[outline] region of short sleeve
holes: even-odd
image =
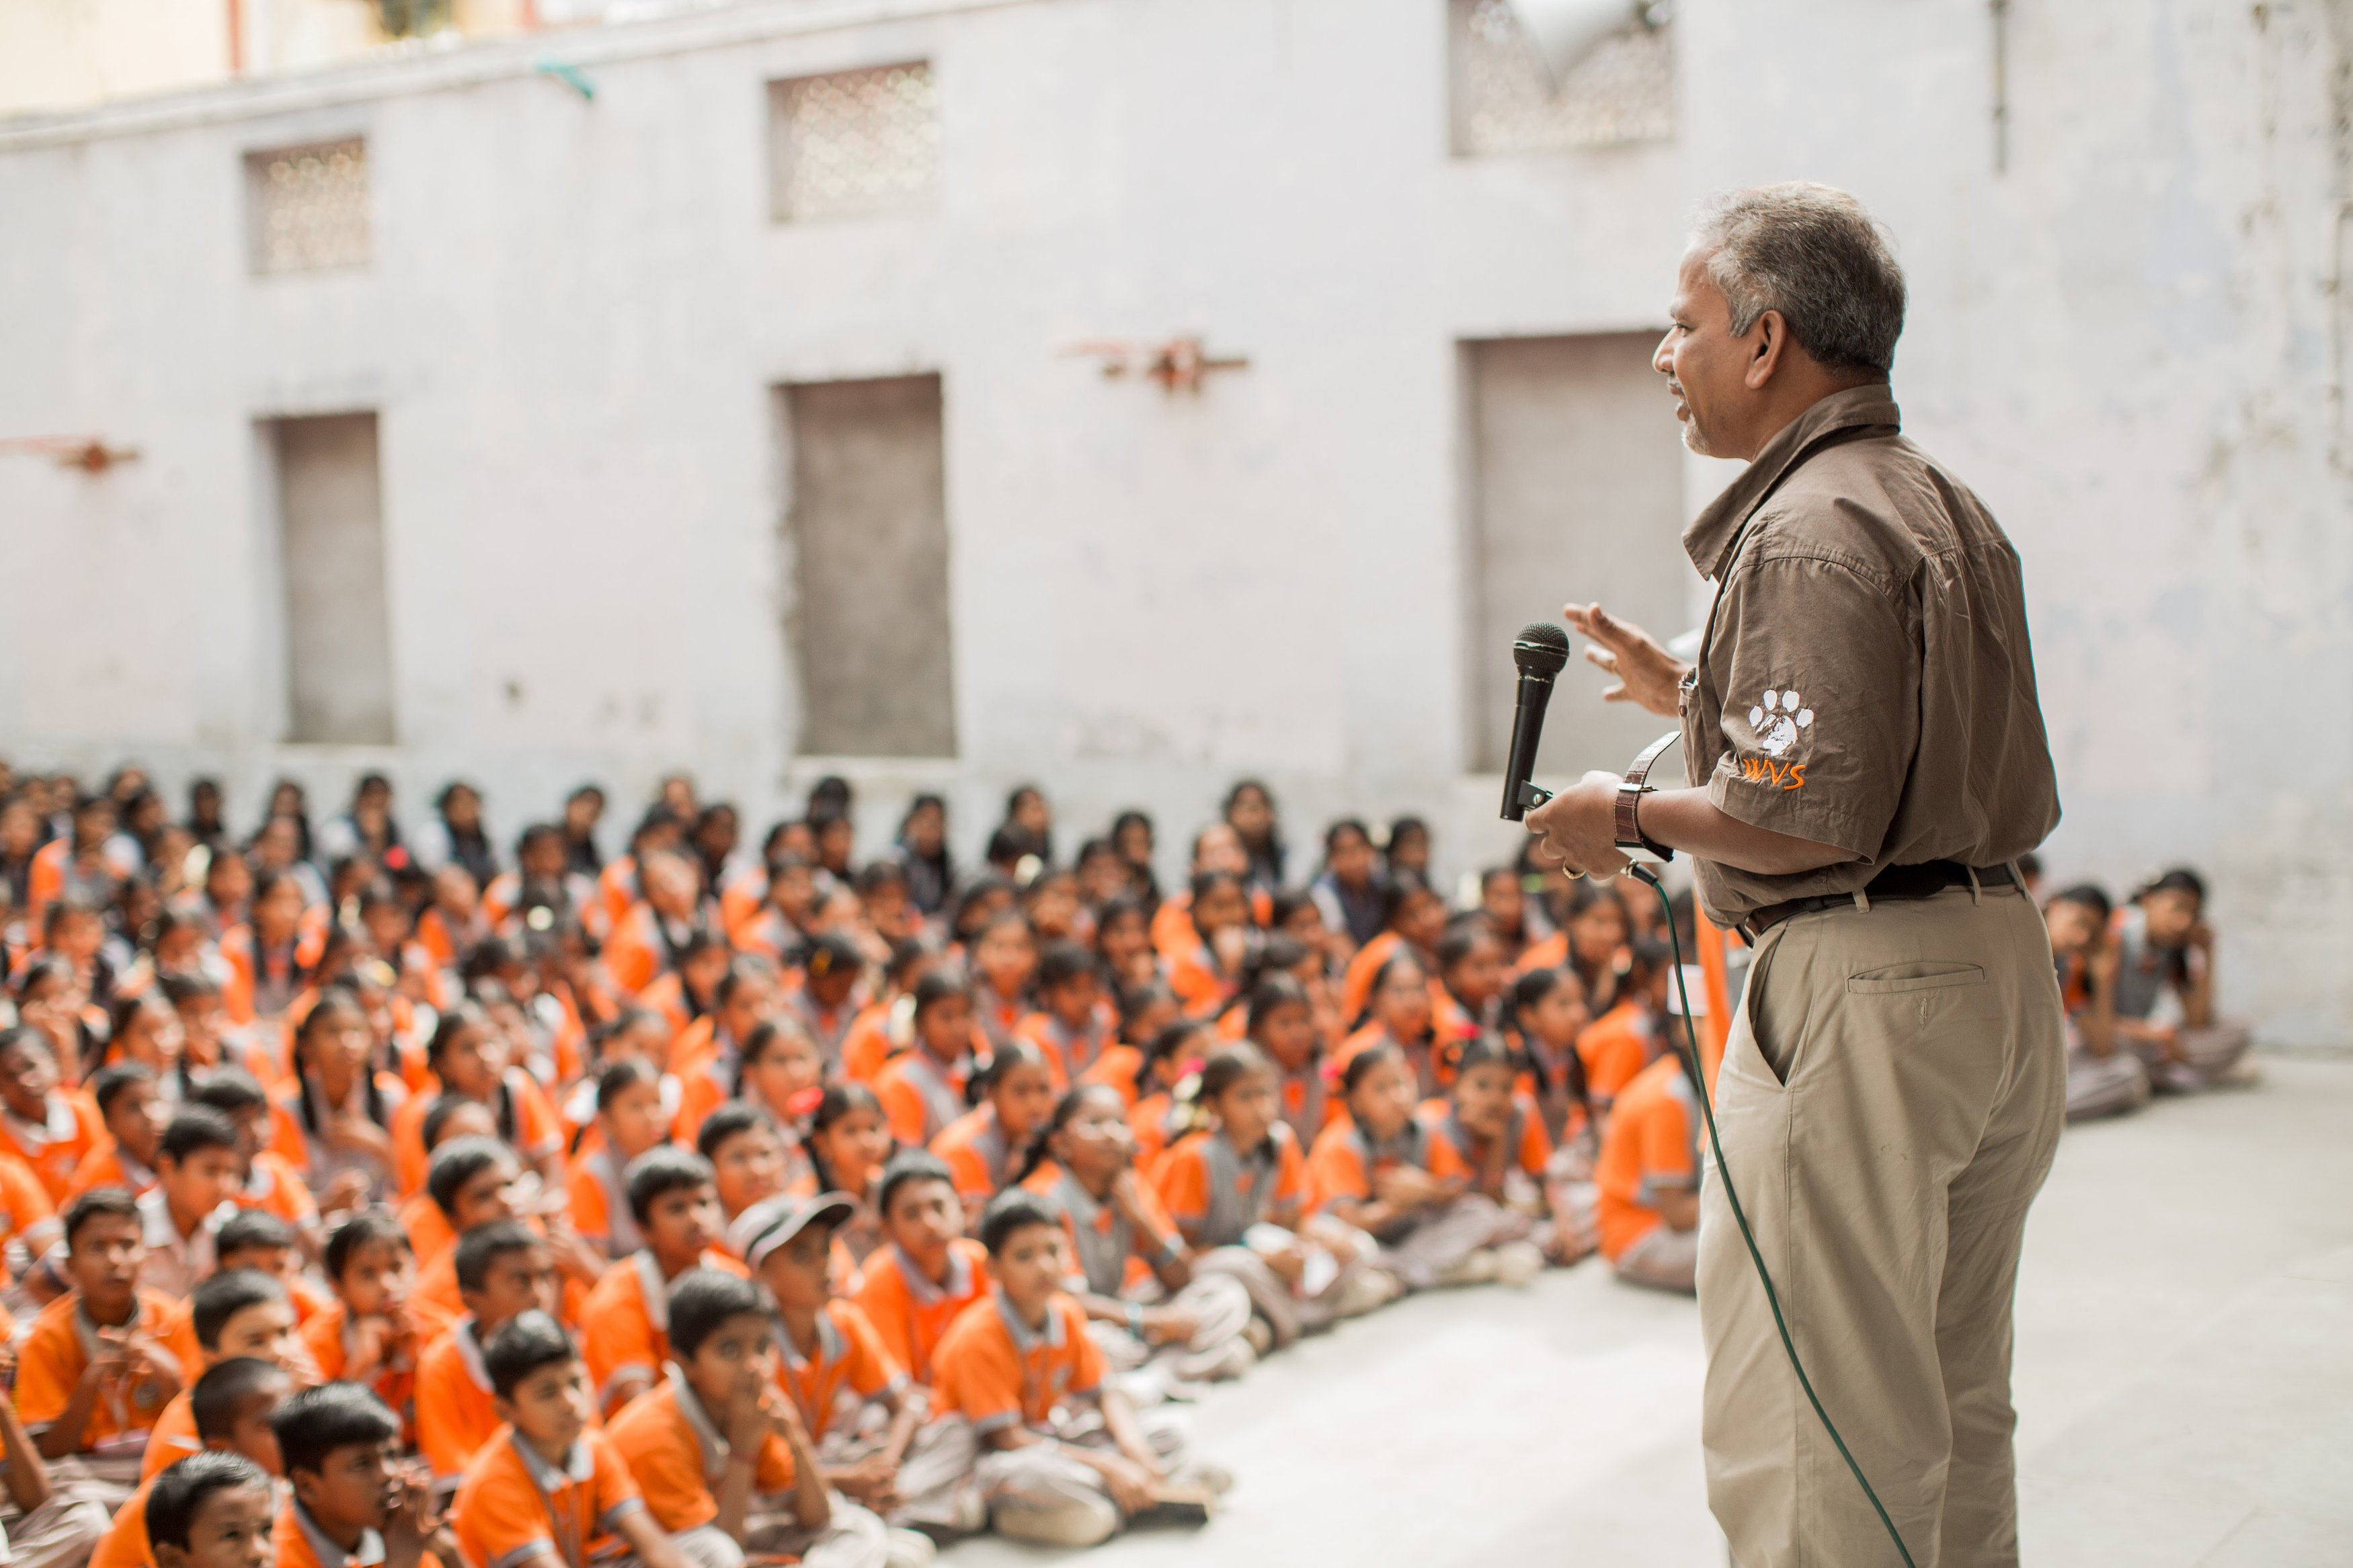
[[[1450,1137],[1433,1134],[1427,1139],[1428,1169],[1431,1175],[1441,1179],[1470,1175],[1470,1169]]]
[[[911,1373],[915,1365],[912,1332],[904,1292],[895,1277],[897,1270],[890,1257],[880,1254],[871,1257],[856,1302],[869,1327],[895,1365]]]
[[[1918,740],[1920,653],[1894,599],[1847,564],[1815,555],[1766,556],[1731,577],[1717,612],[1718,624],[1729,629],[1729,666],[1710,674],[1723,694],[1722,739],[1725,748],[1708,784],[1710,799],[1721,811],[1752,826],[1835,847],[1864,860],[1878,855],[1898,805]]]
[[[4,1236],[19,1238],[44,1221],[54,1217],[56,1210],[45,1189],[27,1165],[13,1157],[0,1158],[0,1204],[5,1204],[7,1224]]]
[[[1021,1378],[1012,1348],[1003,1335],[973,1332],[955,1335],[940,1347],[934,1370],[941,1410],[962,1413],[977,1431],[984,1433],[1021,1421]]]
[[[1306,1186],[1305,1161],[1294,1138],[1285,1136],[1279,1139],[1279,1151],[1270,1206],[1297,1203],[1303,1197]]]
[[[1338,1200],[1362,1201],[1369,1197],[1370,1187],[1361,1157],[1346,1140],[1328,1137],[1321,1142],[1308,1161],[1314,1206],[1320,1211]]]
[[[656,1352],[653,1330],[641,1300],[632,1292],[598,1290],[593,1302],[594,1310],[584,1312],[583,1355],[596,1382],[600,1400],[609,1392],[614,1380],[625,1372],[635,1370],[650,1375],[659,1372],[660,1358]],[[614,1269],[635,1268],[634,1260],[625,1258],[611,1265]]]
[[[1532,1103],[1522,1101],[1518,1106],[1523,1126],[1520,1146],[1516,1155],[1519,1165],[1525,1173],[1533,1175],[1542,1173],[1550,1159],[1552,1145],[1544,1125],[1541,1114]]]
[[[1168,1214],[1185,1222],[1196,1222],[1205,1217],[1208,1210],[1207,1163],[1201,1154],[1203,1140],[1196,1136],[1181,1141],[1166,1152],[1155,1173],[1157,1200]]]
[[[574,1230],[584,1238],[601,1244],[609,1242],[610,1226],[607,1198],[601,1183],[585,1163],[575,1163],[570,1172],[569,1213]]]
[[[592,1427],[580,1439],[588,1444],[594,1465],[592,1482],[596,1526],[599,1531],[609,1531],[622,1516],[645,1503],[640,1487],[608,1435]]]

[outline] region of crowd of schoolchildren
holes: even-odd
[[[734,811],[673,776],[607,859],[602,792],[585,786],[502,852],[463,783],[405,822],[380,776],[324,821],[282,784],[255,832],[232,837],[216,785],[198,780],[179,818],[135,768],[97,788],[0,771],[0,916],[9,978],[0,1006],[0,1332],[5,1530],[19,1565],[108,1568],[579,1568],[631,1555],[649,1568],[916,1564],[966,1532],[1086,1546],[1139,1519],[1200,1520],[1228,1483],[1171,1408],[1297,1339],[1418,1289],[1530,1279],[1599,1249],[1626,1279],[1688,1291],[1696,1251],[1699,1113],[1668,992],[1673,963],[1653,909],[1525,864],[1489,871],[1460,911],[1431,885],[1426,826],[1333,823],[1311,868],[1284,843],[1268,790],[1244,782],[1192,844],[1185,885],[1158,884],[1151,820],[1133,812],[1064,856],[1041,793],[1016,791],[979,866],[952,860],[944,802],[918,796],[884,857],[855,865],[852,791],[833,778],[754,846]],[[2074,889],[2052,906],[2084,1060],[2173,1088],[2216,1069],[2209,944],[2177,873],[2116,929]]]

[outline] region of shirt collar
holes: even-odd
[[[910,1294],[920,1305],[930,1306],[943,1300],[968,1296],[972,1291],[971,1263],[964,1253],[951,1245],[948,1276],[944,1284],[934,1284],[914,1260],[894,1243],[892,1248],[896,1263]]]
[[[845,1348],[840,1331],[835,1323],[829,1310],[819,1310],[816,1321],[818,1343],[815,1364],[821,1369],[840,1360]],[[776,1338],[787,1364],[797,1373],[809,1365],[809,1359],[801,1354],[791,1334],[778,1319],[776,1330]]]
[[[1732,483],[1693,521],[1683,535],[1685,552],[1701,575],[1718,582],[1743,525],[1781,479],[1826,437],[1841,430],[1874,427],[1899,428],[1898,409],[1887,384],[1874,383],[1841,390],[1818,401],[1772,437]]]
[[[291,1506],[292,1515],[322,1568],[371,1568],[386,1561],[384,1539],[374,1528],[364,1531],[356,1552],[347,1552],[322,1531],[298,1500]]]
[[[453,1347],[473,1383],[481,1390],[488,1392],[494,1388],[482,1359],[482,1349],[478,1336],[475,1318],[470,1313],[460,1317],[454,1325]]]
[[[992,1290],[997,1308],[1018,1352],[1025,1356],[1041,1347],[1059,1349],[1064,1344],[1064,1327],[1061,1315],[1050,1300],[1043,1330],[1033,1330],[1022,1320],[1000,1287]]]
[[[702,1452],[706,1476],[715,1480],[723,1476],[732,1447],[677,1364],[666,1363],[665,1371],[678,1409],[695,1436]]]
[[[550,1464],[521,1433],[510,1428],[510,1440],[534,1483],[543,1494],[551,1494],[565,1485],[589,1482],[595,1472],[594,1459],[585,1440],[575,1439],[560,1465]]]

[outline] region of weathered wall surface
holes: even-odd
[[[504,829],[592,773],[630,796],[681,762],[759,819],[832,761],[797,757],[798,681],[787,657],[775,386],[828,378],[942,375],[957,760],[860,764],[871,835],[916,783],[948,785],[976,846],[1012,782],[1046,778],[1072,829],[1141,803],[1179,840],[1240,771],[1270,776],[1299,836],[1336,810],[1432,809],[1451,870],[1506,847],[1487,780],[1469,776],[1464,340],[1649,329],[1660,320],[1685,213],[1707,189],[1801,175],[1855,189],[1898,234],[1915,300],[1896,379],[1912,432],[1971,479],[2021,542],[2069,816],[2047,854],[2055,876],[2122,881],[2163,859],[2202,863],[2219,882],[2228,998],[2284,1044],[2353,1038],[2353,531],[2346,523],[2336,35],[2317,5],[2020,0],[2010,10],[2008,169],[1994,172],[1991,20],[1974,0],[1684,0],[1678,7],[1679,132],[1672,143],[1476,160],[1449,154],[1444,9],[1436,0],[947,0],[936,7],[771,1],[559,37],[597,87],[593,103],[532,72],[539,38],[0,128],[0,432],[96,431],[144,455],[99,479],[20,458],[0,463],[0,546],[21,587],[0,627],[0,747],[22,760],[221,769],[247,804],[280,770],[338,799],[356,764],[389,763],[412,809],[451,770],[482,779]],[[280,600],[261,419],[376,411],[397,748],[288,748]],[[923,212],[780,226],[767,216],[766,81],[919,57],[932,60],[942,108],[941,195]],[[375,256],[364,272],[258,279],[248,273],[241,159],[250,150],[364,134]],[[1067,344],[1185,331],[1252,361],[1190,398],[1100,375]],[[1622,548],[1672,552],[1679,517],[1660,516]],[[1686,513],[1723,476],[1687,465]]]

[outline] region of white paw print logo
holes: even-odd
[[[1786,756],[1797,744],[1801,731],[1810,728],[1815,718],[1812,710],[1801,707],[1799,692],[1766,690],[1759,705],[1750,708],[1747,721],[1757,734],[1759,747],[1767,755],[1777,758]]]

